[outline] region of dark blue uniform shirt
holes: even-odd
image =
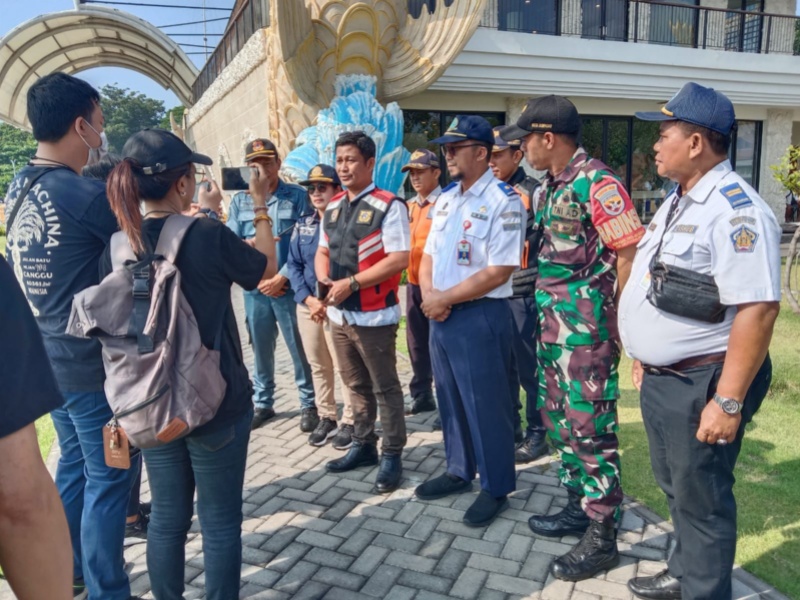
[[[316,212],[297,221],[294,228],[289,244],[289,251],[287,261],[288,274],[294,294],[294,300],[301,305],[307,297],[315,294],[317,280],[314,267],[314,261],[319,241],[320,229],[320,218]]]

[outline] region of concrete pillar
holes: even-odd
[[[793,121],[794,112],[792,110],[770,109],[767,113],[767,118],[763,124],[759,193],[775,212],[779,223],[783,223],[785,199],[784,200],[785,191],[779,183],[774,180],[770,166],[778,163],[792,141]]]

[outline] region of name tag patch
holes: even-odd
[[[567,220],[572,220],[576,221],[580,219],[581,215],[581,211],[579,207],[565,204],[555,204],[552,208],[551,214],[554,217]]]
[[[550,225],[550,229],[556,234],[573,236],[578,234],[580,230],[580,223],[576,221],[571,222],[553,221]]]
[[[697,230],[698,226],[694,225],[679,224],[675,226],[674,233],[681,233],[694,234]]]
[[[484,213],[478,212],[472,212],[470,216],[473,218],[484,221],[488,221],[488,215]]]

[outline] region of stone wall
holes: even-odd
[[[771,207],[775,213],[779,223],[783,223],[785,201],[784,197],[785,191],[779,183],[774,180],[769,166],[778,164],[782,156],[792,141],[794,111],[790,110],[772,109],[767,111],[767,118],[763,123],[763,128],[759,192]]]
[[[220,177],[220,167],[243,165],[244,149],[247,142],[257,137],[269,137],[268,87],[269,81],[266,59],[265,30],[261,30],[252,36],[246,45],[193,107],[187,112],[187,139],[197,151],[211,156],[214,161],[213,171],[216,177]]]

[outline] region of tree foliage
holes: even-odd
[[[120,152],[126,140],[134,133],[146,128],[154,128],[160,126],[165,116],[165,110],[163,101],[150,98],[141,93],[133,91],[127,88],[121,88],[116,85],[106,85],[101,88],[101,104],[105,121],[105,131],[109,141],[109,147],[112,152]]]
[[[28,161],[35,153],[37,145],[31,134],[4,123],[0,123],[0,200],[4,198],[9,184],[13,178],[15,169],[18,170],[26,165]]]
[[[180,105],[167,110],[159,125],[160,128],[171,132],[170,113],[174,116],[175,123],[180,127],[182,126],[183,116],[186,110],[184,106]]]
[[[792,192],[796,195],[800,196],[800,146],[790,145],[778,164],[769,166],[773,173],[773,178],[783,186],[787,190]]]

